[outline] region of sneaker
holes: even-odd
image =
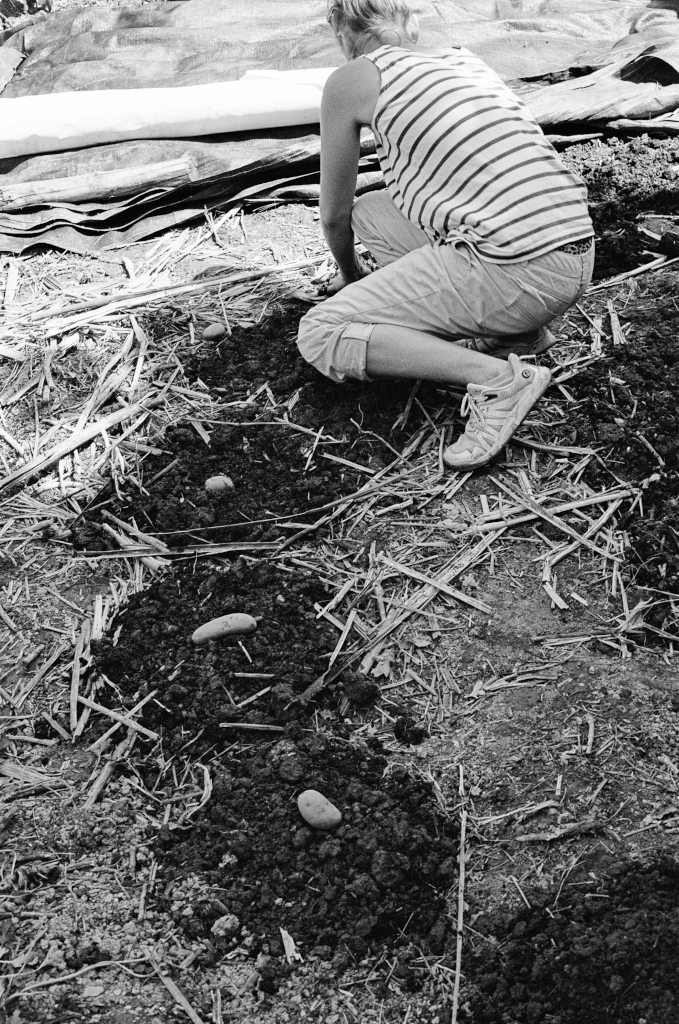
[[[541,327],[536,331],[521,335],[491,338],[487,337],[470,338],[461,340],[458,344],[466,348],[501,359],[507,359],[511,353],[521,356],[534,356],[545,352],[557,343],[557,337],[546,327]]]
[[[443,454],[443,460],[449,468],[468,470],[486,464],[503,448],[550,384],[552,375],[547,368],[524,364],[514,353],[508,355],[509,369],[486,385],[469,384],[461,406],[462,415],[470,416],[464,432]]]

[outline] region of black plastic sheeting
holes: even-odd
[[[131,9],[82,8],[57,13],[1,37],[0,53],[23,56],[0,98],[68,91],[193,85],[239,78],[248,69],[290,70],[338,65],[342,59],[326,20],[326,0],[183,0]],[[319,137],[307,127],[195,139],[134,141],[0,161],[0,186],[150,165],[189,153],[195,166],[194,181],[175,188],[147,188],[143,194],[115,200],[35,206],[16,213],[0,211],[0,250],[18,252],[38,243],[84,252],[132,242],[196,217],[248,191],[261,191],[268,183],[309,181],[318,168]],[[420,19],[423,45],[464,45],[481,56],[530,102],[539,98],[543,128],[550,126],[550,96],[559,112],[553,123],[592,121],[583,102],[583,74],[615,64],[625,64],[648,49],[674,48],[679,38],[679,0],[419,0],[415,5]],[[658,113],[658,106],[644,113],[642,86],[633,116],[642,117]],[[578,116],[568,117],[570,92],[574,87],[572,108]],[[626,107],[605,116],[629,116]],[[0,62],[0,68],[12,66],[14,58]]]

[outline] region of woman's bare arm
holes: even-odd
[[[321,198],[320,202],[321,222],[326,239],[339,268],[342,280],[340,286],[359,279],[365,272],[355,253],[353,232],[351,226],[351,213],[355,192],[360,143],[360,128],[371,122],[380,87],[379,71],[370,61],[357,59],[337,69],[329,78],[324,88],[321,110]]]

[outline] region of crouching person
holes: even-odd
[[[332,380],[408,377],[468,386],[461,411],[469,416],[465,431],[443,454],[448,467],[468,469],[486,464],[502,448],[550,384],[550,371],[521,361],[518,356],[539,354],[555,342],[546,325],[578,300],[590,282],[595,253],[584,183],[564,166],[527,109],[489,67],[465,48],[425,49],[418,46],[418,23],[406,0],[335,0],[329,8],[328,19],[349,62],[331,74],[324,91],[321,114],[321,218],[325,236],[340,271],[328,289],[331,297],[305,315],[300,324],[298,344],[303,357]],[[354,200],[361,126],[371,126],[387,189]],[[381,268],[370,275],[355,252],[355,235],[376,258]]]

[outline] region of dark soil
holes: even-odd
[[[259,406],[226,409],[219,417],[245,426],[205,426],[212,436],[208,447],[189,423],[168,428],[162,443],[167,454],[151,459],[146,466],[146,480],[159,473],[176,460],[176,464],[149,486],[150,496],[135,496],[132,510],[116,508],[120,515],[137,514],[140,528],[161,534],[167,543],[179,545],[190,540],[189,531],[213,540],[268,540],[281,535],[271,523],[251,525],[251,521],[279,515],[300,516],[364,485],[368,475],[323,458],[321,452],[344,458],[375,471],[390,463],[403,445],[403,431],[393,427],[412,389],[412,381],[338,385],[324,378],[301,359],[296,348],[297,323],[307,307],[294,301],[275,307],[261,323],[248,329],[234,325],[231,337],[181,354],[188,379],[199,379],[227,402],[243,401],[261,385],[268,383],[277,401],[289,400],[299,391],[290,418],[299,425],[330,435],[340,443],[320,446],[310,471],[304,470],[314,437],[280,425],[249,427],[247,422],[282,419],[285,408],[264,414]],[[101,549],[113,546],[99,528],[95,511],[79,521],[74,530],[77,546]],[[216,496],[205,494],[204,483],[209,476],[227,473],[235,483],[235,489]],[[143,325],[151,337],[166,329],[162,318],[149,318]],[[408,420],[408,436],[425,419],[416,404]],[[420,397],[426,402],[430,389],[422,387]]]
[[[362,747],[311,732],[294,741],[287,739],[222,758],[208,809],[189,834],[165,831],[158,844],[165,863],[164,878],[183,880],[187,872],[199,873],[210,886],[210,894],[194,905],[191,918],[178,908],[175,917],[190,936],[212,944],[216,959],[240,943],[249,932],[254,952],[265,946],[274,957],[282,955],[279,927],[286,928],[306,956],[311,951],[325,960],[335,956],[339,967],[387,944],[391,950],[422,943],[432,952],[442,953],[447,929],[444,894],[453,881],[456,862],[452,830],[436,811],[430,788],[399,768],[385,779],[386,760]],[[338,829],[327,833],[307,827],[296,806],[296,797],[305,787],[319,790],[341,809],[344,818]],[[213,923],[227,913],[238,917],[237,934],[219,937]],[[176,900],[171,883],[163,900],[168,907]]]
[[[210,754],[217,767],[208,809],[189,826],[162,829],[156,850],[166,879],[180,880],[188,874],[202,874],[214,896],[193,908],[193,916],[175,915],[191,936],[206,940],[214,960],[249,934],[255,953],[265,945],[278,956],[281,952],[279,926],[284,927],[307,949],[318,946],[327,960],[338,952],[340,966],[385,942],[394,947],[416,943],[441,952],[445,935],[444,893],[454,877],[455,853],[452,829],[440,816],[430,788],[401,770],[384,779],[386,760],[367,747],[336,738],[350,733],[334,711],[342,694],[362,705],[375,689],[353,673],[325,691],[321,722],[335,733],[335,739],[315,732],[313,714],[294,700],[326,667],[335,639],[313,610],[313,601],[327,599],[325,588],[308,572],[285,572],[268,564],[236,561],[228,571],[181,569],[131,600],[117,624],[122,627],[116,644],[107,639],[97,646],[97,663],[129,706],[155,688],[158,696],[145,706],[142,723],[161,732],[164,755],[178,754],[190,744],[193,757]],[[189,641],[192,631],[205,620],[233,611],[244,611],[261,619],[256,633],[197,648]],[[294,799],[307,788],[318,789],[338,806],[345,817],[340,828],[328,835],[305,827]],[[225,722],[280,724],[286,731],[274,746],[268,733],[248,732],[251,745],[233,755],[223,751],[243,732],[219,727]],[[216,918],[235,913],[239,920],[238,936],[220,939],[210,933]],[[155,762],[145,781],[158,794],[158,768]],[[235,706],[269,686],[269,691],[243,708]],[[271,679],[239,677],[235,672],[272,674]]]
[[[591,1024],[594,1020],[615,1024],[675,1024],[679,1017],[679,865],[675,859],[645,867],[633,863],[610,868],[605,882],[585,875],[580,879],[581,893],[570,897],[570,905],[557,911],[554,901],[486,925],[501,943],[495,951],[485,942],[468,954],[467,967],[474,977],[476,990],[470,1002],[466,1019],[477,1024],[494,1024],[510,1020],[520,1024]]]
[[[568,424],[574,443],[596,445],[606,466],[623,482],[644,486],[643,516],[637,511],[621,519],[633,545],[628,555],[636,584],[676,592],[679,576],[679,418],[676,398],[679,381],[679,280],[673,270],[639,279],[637,289],[627,303],[615,302],[628,343],[614,347],[608,337],[604,291],[600,308],[605,317],[604,360],[583,371],[568,386],[579,404],[568,409]],[[637,230],[643,214],[671,215],[667,221],[655,219],[646,223],[659,235],[675,226],[671,218],[679,207],[679,140],[642,137],[625,140],[615,138],[570,148],[563,157],[586,181],[597,240],[595,280],[606,279],[651,261],[654,243]],[[595,487],[611,478],[599,465],[589,479]],[[666,623],[662,606],[650,613],[650,620],[661,629]],[[640,433],[659,454],[659,461],[639,439]]]
[[[251,564],[239,559],[228,572],[210,568],[180,568],[170,577],[154,583],[148,590],[133,596],[114,627],[123,626],[115,646],[110,638],[97,645],[97,664],[130,706],[152,690],[158,690],[158,698],[145,705],[143,723],[163,734],[165,751],[172,754],[202,730],[201,743],[193,748],[196,753],[227,740],[221,722],[286,724],[300,717],[306,723],[306,712],[292,700],[328,668],[327,656],[336,643],[336,630],[315,616],[314,602],[329,600],[327,589],[308,572],[286,572],[263,562]],[[259,620],[256,632],[196,646],[190,641],[193,631],[208,620],[233,612],[246,612]],[[269,686],[269,692],[241,709],[237,705]]]
[[[594,279],[599,281],[633,269],[650,260],[651,256],[646,251],[653,246],[637,232],[639,214],[645,213],[676,214],[679,200],[679,140],[651,138],[644,136],[626,140],[615,137],[570,147],[561,155],[564,162],[583,177],[588,189],[589,204],[597,241],[597,251]]]
[[[632,544],[631,559],[636,584],[676,592],[679,581],[679,416],[676,405],[679,385],[679,276],[671,270],[644,281],[627,307],[620,306],[620,320],[628,341],[615,347],[610,340],[604,343],[605,358],[579,374],[570,387],[579,404],[568,412],[576,443],[597,445],[604,466],[596,464],[592,483],[611,482],[610,472],[625,482],[644,487],[643,516],[637,511],[621,520]],[[639,438],[643,437],[657,453],[656,457]]]

